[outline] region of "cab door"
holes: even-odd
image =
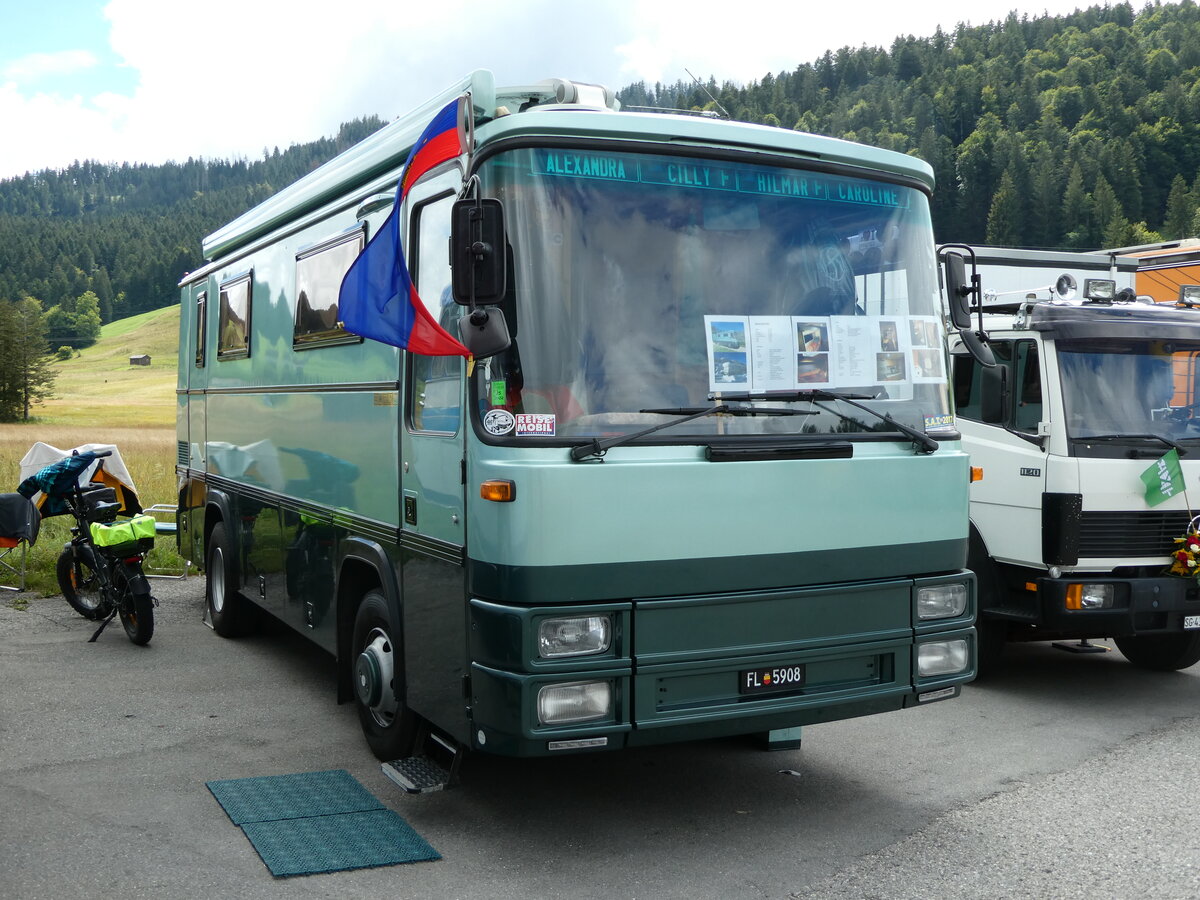
[[[462,680],[465,674],[466,638],[464,479],[464,391],[465,363],[461,357],[428,357],[406,352],[404,402],[401,407],[401,580],[408,703],[416,712],[440,724],[460,723],[466,739]],[[417,185],[409,192],[405,244],[413,282],[432,317],[457,338],[457,319],[463,312],[452,299],[449,257],[450,211],[460,179],[457,169]]]
[[[1049,458],[1042,433],[1051,411],[1043,404],[1041,362],[1038,342],[1031,339],[1011,340],[993,339],[990,343],[997,361],[996,369],[986,370],[965,353],[953,355],[957,416],[972,465],[983,469],[983,478],[970,486],[970,520],[982,537],[991,558],[1025,566],[1042,559],[1042,505],[1047,483]]]
[[[209,356],[210,289],[208,279],[187,286],[182,297],[181,334],[185,337],[181,342],[178,364],[177,419],[177,461],[193,471],[204,472],[206,468],[206,410]],[[203,560],[203,484],[195,479],[188,479],[188,486],[177,500],[181,533],[179,551],[186,559]],[[200,517],[196,527],[191,527],[193,516]]]

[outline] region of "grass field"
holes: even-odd
[[[174,504],[176,493],[175,394],[179,307],[174,306],[105,325],[98,343],[68,360],[56,362],[55,398],[32,410],[36,420],[24,424],[0,424],[0,491],[14,491],[19,481],[19,461],[38,440],[64,450],[89,442],[116,444],[133,478],[143,507],[158,503]],[[55,561],[69,535],[69,521],[61,516],[43,519],[41,534],[29,557],[28,589],[44,595],[59,593],[54,572]],[[160,536],[148,562],[152,569],[180,569],[183,563],[175,553],[172,539]],[[131,366],[128,357],[145,354],[151,356],[151,366]],[[11,576],[2,583],[14,583]]]

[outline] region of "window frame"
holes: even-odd
[[[301,302],[301,264],[352,242],[357,242],[355,259],[361,254],[366,244],[367,225],[363,222],[341,232],[302,249],[296,253],[294,261],[295,306],[293,311],[292,351],[303,351],[332,346],[363,343],[363,338],[345,330],[339,317],[332,328],[300,332]],[[332,306],[323,307],[338,310],[338,297],[334,296]],[[341,274],[342,279],[353,264],[353,258]]]
[[[250,358],[251,350],[251,342],[254,278],[252,269],[221,282],[219,289],[219,299],[217,357],[219,361]],[[232,308],[227,298],[232,290],[244,284],[246,290],[244,340],[241,345],[228,347],[224,343],[224,330],[229,321],[227,315]]]

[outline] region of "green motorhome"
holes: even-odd
[[[252,605],[288,624],[337,657],[340,698],[355,701],[370,746],[381,759],[408,758],[423,727],[458,749],[521,756],[560,754],[738,734],[763,734],[777,746],[794,745],[802,725],[907,708],[954,696],[975,673],[974,581],[966,562],[969,466],[955,430],[928,198],[933,186],[929,166],[910,156],[798,132],[696,116],[625,111],[607,89],[557,80],[502,89],[480,70],[206,238],[204,266],[183,278],[178,405],[179,540],[185,556],[205,562],[209,616],[220,635],[241,632]],[[399,209],[404,257],[425,308],[452,333],[473,311],[453,285],[482,245],[452,228],[455,210],[485,200],[497,210],[499,293],[477,307],[507,326],[503,342],[472,359],[422,356],[346,332],[337,311],[341,278],[390,213],[407,154],[437,109],[467,93],[468,150],[415,181]]]

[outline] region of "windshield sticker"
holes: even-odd
[[[936,317],[900,316],[765,317],[705,315],[711,392],[746,390],[764,392],[858,385],[908,383],[945,383],[945,371],[941,325]]]
[[[483,428],[491,435],[502,435],[510,433],[514,429],[515,421],[512,413],[504,409],[491,409],[486,412],[482,419]]]
[[[952,428],[956,427],[956,422],[954,414],[943,414],[939,415],[924,415],[924,422],[925,430]]]
[[[556,414],[517,413],[515,419],[515,435],[520,436],[528,436],[532,435],[543,436],[555,436]]]
[[[490,388],[491,407],[501,407],[505,406],[507,401],[506,382],[502,380],[491,381]]]

